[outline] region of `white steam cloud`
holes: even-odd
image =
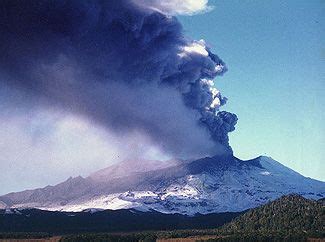
[[[205,12],[210,11],[214,8],[213,7],[208,5],[208,0],[163,0],[165,1],[157,0],[134,0],[134,2],[144,7],[150,8],[156,11],[159,11],[165,14],[176,15],[192,15]]]

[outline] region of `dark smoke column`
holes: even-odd
[[[218,90],[214,86],[213,79],[224,74],[227,70],[225,63],[216,55],[211,52],[209,48],[206,47],[204,41],[203,40],[192,43],[192,52],[197,52],[197,55],[205,56],[204,62],[203,60],[200,66],[202,67],[199,77],[195,80],[190,82],[190,91],[183,93],[184,99],[187,106],[198,111],[201,115],[200,124],[201,125],[209,130],[212,139],[216,142],[221,144],[226,148],[226,152],[232,153],[232,149],[229,143],[228,133],[234,131],[238,119],[236,115],[232,113],[224,111],[219,111],[220,107],[226,104],[227,98],[222,96]],[[201,65],[207,61],[208,61],[210,65]]]
[[[176,18],[165,14],[156,6],[147,7],[143,0],[92,0],[88,1],[70,0],[2,0],[0,5],[0,85],[6,85],[27,93],[35,99],[46,100],[42,104],[58,106],[66,111],[83,115],[112,130],[124,133],[136,131],[143,132],[167,152],[176,155],[195,150],[193,155],[214,155],[207,143],[216,151],[220,146],[230,153],[228,133],[234,130],[237,119],[235,114],[218,110],[227,101],[214,86],[213,79],[223,74],[227,69],[224,62],[208,48],[203,40],[197,41],[190,40],[184,36],[181,25]],[[171,107],[170,103],[175,99],[180,102]],[[199,140],[194,146],[192,140]],[[195,135],[187,135],[195,130]]]

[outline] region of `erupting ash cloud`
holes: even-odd
[[[218,109],[228,100],[214,88],[213,79],[223,74],[227,69],[224,62],[207,47],[203,40],[197,41],[190,40],[184,37],[180,23],[169,14],[182,13],[182,11],[169,11],[171,5],[155,5],[144,7],[146,1],[136,0],[85,1],[73,0],[1,0],[0,12],[0,87],[21,92],[28,96],[33,107],[46,107],[50,105],[95,121],[112,132],[119,134],[135,131],[142,133],[150,138],[152,142],[168,153],[179,156],[189,156],[212,155],[221,151],[232,152],[229,144],[228,133],[234,130],[237,119],[236,115]],[[208,1],[202,1],[205,8]]]

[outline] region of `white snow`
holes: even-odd
[[[325,183],[307,178],[294,171],[267,157],[262,157],[258,159],[263,167],[261,167],[245,164],[241,167],[228,167],[227,169],[211,170],[195,175],[187,175],[174,180],[167,185],[162,185],[154,190],[148,191],[141,190],[110,194],[103,194],[95,196],[81,198],[77,200],[73,200],[64,205],[59,205],[56,203],[33,207],[49,210],[72,211],[82,211],[91,208],[88,212],[95,212],[101,209],[129,209],[131,208],[142,211],[148,211],[151,209],[165,213],[178,213],[192,215],[199,213],[204,214],[216,212],[236,211],[240,211],[259,206],[286,194],[297,193],[309,198],[318,199],[325,196]]]
[[[267,171],[264,171],[260,173],[263,175],[270,175],[271,173]]]
[[[112,209],[110,210],[125,209],[135,207],[136,203],[122,199],[123,195],[124,194],[111,194],[109,195],[104,195],[95,197],[89,200],[69,203],[63,206],[38,207],[37,208],[50,210],[53,211],[65,211],[72,212],[83,211],[88,209],[90,208],[94,209],[92,211],[95,209]]]

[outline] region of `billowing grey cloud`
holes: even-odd
[[[208,5],[208,0],[163,0],[165,1],[157,0],[133,0],[136,4],[140,5],[145,8],[153,9],[155,11],[159,11],[166,14],[177,15],[191,15],[195,14],[202,13],[212,10],[213,8],[212,6]]]
[[[226,71],[225,63],[207,47],[203,41],[193,41],[184,37],[181,26],[175,17],[167,16],[163,13],[146,8],[131,0],[94,1],[38,0],[34,1],[14,0],[3,0],[0,9],[0,86],[24,93],[26,100],[34,107],[43,107],[53,106],[89,119],[117,134],[123,134],[136,131],[145,134],[155,144],[168,153],[182,157],[190,156],[209,155],[226,151],[231,152],[228,140],[228,133],[234,130],[237,119],[236,115],[223,111],[219,113],[219,107],[225,104],[226,100],[213,86],[212,80]]]

